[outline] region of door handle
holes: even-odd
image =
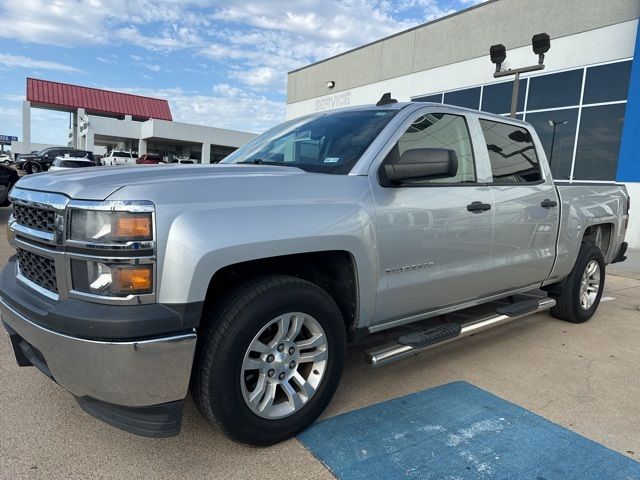
[[[475,201],[468,205],[467,206],[467,210],[474,213],[480,213],[491,209],[491,204],[483,203],[479,201]]]
[[[554,200],[546,199],[541,202],[541,207],[546,208],[550,208],[555,207],[557,206],[557,202]]]

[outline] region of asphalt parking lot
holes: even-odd
[[[640,279],[610,276],[606,280],[605,299],[595,317],[584,326],[564,323],[544,313],[440,347],[413,358],[373,370],[361,360],[362,343],[350,349],[345,373],[340,388],[324,416],[329,417],[358,408],[450,382],[464,380],[529,410],[640,462],[640,347]],[[9,479],[30,478],[243,478],[332,478],[332,474],[295,439],[270,448],[250,448],[234,444],[201,417],[189,399],[182,432],[179,436],[160,440],[137,437],[110,427],[84,413],[69,395],[34,368],[20,368],[16,366],[7,340],[0,343],[0,477]],[[13,251],[7,244],[5,228],[7,209],[1,208],[0,216],[0,266],[4,264]]]

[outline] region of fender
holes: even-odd
[[[589,191],[582,182],[580,185],[562,184],[556,186],[561,202],[561,211],[560,226],[557,243],[557,255],[556,262],[549,278],[543,285],[548,285],[561,280],[569,274],[575,263],[585,232],[590,226],[606,224],[611,224],[611,236],[609,240],[609,247],[604,260],[608,265],[613,259],[625,234],[623,219],[618,213],[624,211],[626,199],[622,187],[614,184],[592,184],[593,189]]]

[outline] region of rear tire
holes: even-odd
[[[558,303],[551,310],[551,314],[557,318],[574,323],[584,323],[592,317],[599,305],[605,282],[605,265],[602,251],[596,246],[592,244],[583,244],[580,250],[573,269],[560,288],[549,294]]]
[[[29,174],[41,173],[43,170],[42,166],[39,163],[35,162],[30,162],[32,163],[28,163],[25,167],[25,171]]]
[[[298,278],[282,275],[270,275],[246,282],[231,293],[225,301],[210,312],[209,325],[199,341],[191,384],[191,391],[196,405],[207,419],[216,423],[233,440],[249,445],[266,446],[286,440],[310,425],[322,412],[333,397],[342,373],[346,348],[346,333],[341,313],[334,301],[326,292],[314,284]]]

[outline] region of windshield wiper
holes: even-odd
[[[238,164],[244,164],[263,165],[280,166],[287,167],[291,167],[291,165],[286,165],[285,163],[281,162],[275,162],[265,161],[261,159],[253,159],[248,161],[238,162]]]

